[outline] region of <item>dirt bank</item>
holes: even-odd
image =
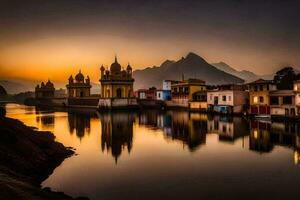
[[[72,155],[75,152],[70,148],[65,147],[60,143],[54,141],[55,137],[51,132],[37,131],[32,128],[25,125],[21,122],[15,119],[7,118],[2,114],[6,112],[0,106],[0,186],[0,199],[12,200],[21,199],[60,199],[72,199],[72,198],[62,193],[53,192],[48,189],[41,189],[40,186],[41,182],[47,178],[52,173],[55,168],[61,164],[63,160]],[[81,200],[86,198],[77,198]]]

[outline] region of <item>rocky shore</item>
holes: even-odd
[[[21,199],[30,199],[34,200],[47,199],[65,200],[74,198],[59,192],[52,192],[49,188],[42,189],[40,185],[42,181],[46,179],[51,174],[55,168],[61,164],[64,159],[74,154],[74,151],[70,148],[64,147],[62,144],[55,141],[55,136],[50,132],[38,131],[31,127],[26,126],[21,122],[17,120],[5,117],[5,110],[0,106],[0,199],[12,200]],[[76,199],[85,199],[87,198],[80,197]]]

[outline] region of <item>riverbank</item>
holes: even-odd
[[[5,117],[5,110],[1,108],[0,121],[0,193],[1,199],[11,200],[20,199],[31,199],[35,200],[46,199],[68,200],[73,198],[60,192],[53,192],[48,188],[42,189],[40,185],[42,181],[46,179],[52,173],[55,168],[61,164],[63,160],[73,155],[74,151],[70,148],[66,147],[62,144],[55,141],[55,137],[51,132],[39,131],[25,125],[21,122],[17,120]],[[76,198],[79,199],[86,199],[84,198]]]

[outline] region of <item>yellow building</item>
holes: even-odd
[[[75,98],[82,97],[89,97],[90,95],[90,90],[91,88],[90,79],[88,75],[86,79],[85,79],[84,75],[83,75],[80,70],[79,72],[75,77],[75,81],[72,76],[72,74],[69,78],[69,82],[66,86],[68,94],[68,98],[72,98],[77,97]]]
[[[252,82],[248,84],[249,88],[250,108],[250,113],[253,114],[270,114],[270,96],[269,92],[272,91],[276,90],[276,86],[272,80],[267,80],[259,79],[256,81]]]
[[[195,92],[193,95],[192,101],[189,102],[189,106],[190,110],[201,111],[206,111],[208,107],[207,100],[207,95],[206,91],[198,91],[200,92]]]
[[[110,69],[111,70],[106,70],[102,65],[101,68],[101,76],[100,80],[101,86],[101,98],[131,98],[134,96],[133,93],[133,86],[134,80],[132,77],[132,69],[130,65],[128,64],[127,68],[122,70],[122,66],[118,63],[117,58],[115,58],[115,62],[111,64]]]
[[[172,97],[172,101],[175,105],[187,107],[189,106],[189,102],[192,101],[193,101],[193,94],[197,92],[204,91],[206,91],[206,88],[205,81],[203,81],[199,79],[187,79],[189,80],[184,80],[177,83],[171,85]]]

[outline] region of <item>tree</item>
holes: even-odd
[[[293,88],[293,83],[295,79],[296,81],[297,76],[293,68],[291,67],[286,67],[282,69],[278,71],[277,71],[274,77],[274,81],[276,85],[278,90],[292,90]]]

